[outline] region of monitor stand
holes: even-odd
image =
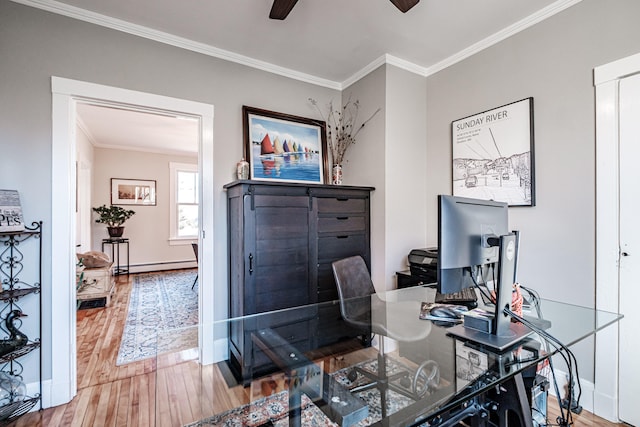
[[[491,333],[485,332],[462,325],[457,325],[448,330],[448,334],[453,335],[461,339],[475,342],[497,351],[503,351],[513,346],[531,334],[532,330],[521,323],[512,323],[510,317],[503,312],[503,308],[511,306],[513,283],[515,275],[515,267],[517,260],[517,236],[512,233],[499,237],[499,259],[498,284],[493,323]]]
[[[496,335],[484,332],[471,328],[466,327],[461,324],[453,326],[447,330],[447,334],[459,339],[476,343],[498,352],[502,352],[511,348],[529,336],[533,332],[527,327],[520,323],[512,323],[506,333],[502,335]]]

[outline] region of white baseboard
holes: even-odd
[[[593,382],[587,381],[581,378],[580,381],[582,392],[579,403],[584,410],[594,413],[594,394],[595,386]],[[568,374],[562,370],[555,369],[555,375],[558,382],[558,388],[562,398],[565,398],[565,388],[568,382]],[[553,377],[550,371],[547,377],[550,384],[549,390],[549,394],[557,397],[556,389],[553,383]],[[577,391],[576,389],[575,396],[577,399]]]
[[[228,339],[219,339],[215,341],[214,346],[214,363],[224,361],[229,359]]]
[[[613,423],[620,423],[618,416],[618,403],[616,398],[612,396],[603,394],[596,391],[594,391],[594,407],[592,413]]]
[[[197,268],[197,261],[170,261],[168,262],[155,263],[139,264],[134,264],[130,265],[129,270],[130,273],[139,273],[159,271],[168,270]]]
[[[52,396],[51,389],[51,380],[43,380],[42,383],[42,392],[41,401],[43,409],[53,406],[51,400]],[[33,382],[26,385],[27,391],[27,396],[34,396],[40,393],[40,384],[37,382]],[[36,404],[29,412],[34,412],[40,410],[40,404]],[[56,404],[68,403],[66,402],[60,402]]]

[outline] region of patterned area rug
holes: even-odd
[[[288,394],[286,390],[220,414],[207,419],[186,425],[185,427],[219,426],[230,427],[256,427],[261,426],[288,427]],[[330,421],[318,407],[314,405],[306,395],[302,395],[302,408],[301,425],[305,427],[338,427],[338,425]]]
[[[121,365],[156,356],[156,354],[171,351],[177,351],[197,347],[197,328],[188,326],[198,325],[198,297],[197,288],[191,289],[197,270],[185,270],[166,273],[160,272],[138,274],[133,279],[133,283],[128,311],[116,365]],[[180,333],[173,334],[168,332],[178,328],[186,328]]]
[[[382,420],[382,414],[379,390],[375,388],[371,388],[354,394],[362,399],[369,408],[369,415],[366,419],[355,425],[360,426],[368,426]],[[407,407],[415,401],[393,390],[388,390],[387,395],[387,414],[392,414],[403,408]],[[334,373],[333,376],[336,381],[349,389],[368,383],[368,379],[361,375],[352,383],[347,377],[347,374],[352,368],[344,368]],[[392,358],[387,356],[386,361],[387,375],[390,376],[402,371],[412,372],[406,366]],[[355,365],[374,374],[377,372],[377,359],[366,361]]]
[[[265,426],[288,427],[288,395],[286,390],[278,393],[200,421],[186,425],[185,427],[197,427],[212,426],[235,427],[247,426],[252,427]],[[336,426],[307,396],[302,395],[302,426],[314,427],[319,426]],[[361,427],[373,424],[381,420],[380,393],[374,388],[354,394],[367,404],[369,408],[369,417],[355,425]],[[400,393],[388,390],[387,410],[389,414],[393,413],[415,402]],[[338,370],[332,375],[336,381],[350,389],[369,381],[360,375],[354,382],[349,381],[347,374],[351,367]],[[408,368],[392,358],[387,358],[387,366],[389,375]],[[377,360],[373,359],[355,365],[372,372],[377,372]]]

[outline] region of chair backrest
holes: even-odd
[[[194,253],[196,258],[196,262],[198,262],[198,243],[191,243],[192,247]]]
[[[344,319],[351,322],[362,322],[367,323],[370,315],[370,298],[365,298],[375,293],[375,289],[365,262],[361,256],[353,256],[332,263],[332,266],[340,300],[341,313]]]

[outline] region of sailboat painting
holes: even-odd
[[[250,178],[256,180],[310,183],[324,184],[327,176],[327,153],[325,123],[321,121],[243,106],[244,121],[245,158],[250,164]]]

